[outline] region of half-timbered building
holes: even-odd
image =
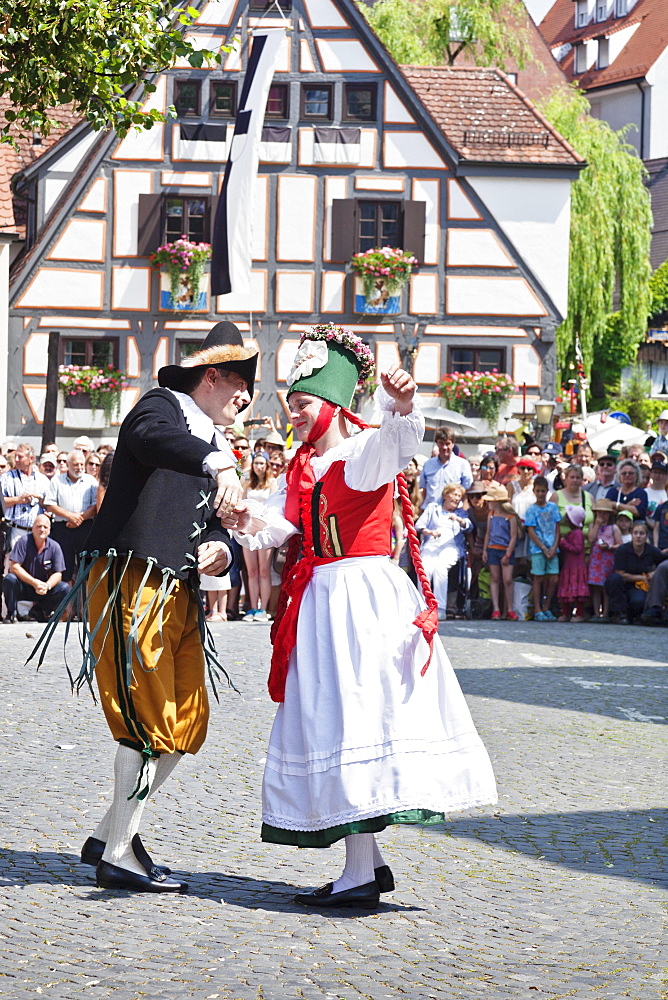
[[[191,352],[216,320],[230,317],[263,352],[253,413],[284,415],[285,381],[301,330],[315,322],[334,321],[351,327],[369,341],[381,367],[396,361],[411,365],[423,395],[435,394],[443,372],[503,369],[532,397],[553,394],[556,365],[554,331],[566,311],[571,186],[583,162],[505,75],[496,69],[397,67],[350,0],[280,0],[290,25],[269,94],[252,210],[251,294],[211,297],[207,279],[196,301],[172,302],[167,275],[152,271],[147,257],[161,244],[183,234],[199,241],[209,239],[254,24],[282,17],[263,0],[211,0],[203,3],[192,37],[207,49],[238,39],[220,68],[195,70],[184,64],[160,75],[147,104],[164,110],[174,104],[178,117],[123,138],[79,124],[14,178],[15,197],[25,206],[25,244],[10,271],[9,304],[7,430],[37,439],[44,411],[48,331],[60,331],[61,363],[116,364],[127,373],[122,412],[155,383],[158,368]],[[348,261],[355,252],[385,243],[411,250],[420,261],[393,312],[368,313]],[[63,437],[100,426],[101,416],[62,408],[57,411]]]

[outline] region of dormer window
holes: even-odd
[[[590,20],[589,5],[589,0],[577,0],[576,9],[576,28],[582,28],[587,26]]]
[[[587,43],[581,43],[574,46],[574,69],[577,74],[585,73],[588,67],[587,62]]]
[[[620,17],[624,17],[628,13],[629,5],[628,0],[615,0],[615,16],[619,18]]]
[[[608,14],[608,0],[597,0],[596,9],[596,21],[601,22],[607,20]]]
[[[610,58],[609,47],[609,38],[603,37],[598,39],[597,69],[603,69],[609,66]]]

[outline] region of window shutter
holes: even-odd
[[[403,249],[410,251],[417,258],[419,263],[423,263],[425,244],[426,209],[426,202],[415,201],[404,201],[403,206]]]
[[[139,194],[137,255],[141,257],[147,257],[156,250],[162,244],[162,194]]]
[[[332,203],[331,236],[331,262],[347,262],[357,250],[356,239],[356,226],[355,199],[335,199]]]
[[[208,206],[208,234],[205,235],[204,240],[207,242],[212,243],[213,239],[215,220],[218,205],[219,195],[207,196]]]

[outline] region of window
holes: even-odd
[[[236,83],[232,82],[212,82],[211,87],[210,112],[210,117],[218,117],[233,118],[236,113]]]
[[[449,348],[449,365],[448,369],[449,373],[472,371],[491,372],[495,369],[500,372],[505,372],[505,350],[501,348],[494,349],[488,348],[481,349],[477,348]]]
[[[198,242],[204,241],[208,235],[208,199],[197,197],[193,198],[179,197],[167,197],[165,201],[164,222],[164,238],[166,242],[171,242],[183,235],[187,236],[190,240]]]
[[[385,246],[400,247],[402,242],[401,207],[401,202],[387,201],[359,201],[358,206],[358,226],[357,235],[358,251],[363,252],[378,246]]]
[[[334,199],[332,203],[331,232],[331,248],[329,259],[333,262],[348,262],[355,252],[363,252],[376,246],[389,245],[411,251],[420,263],[424,256],[426,205],[424,201],[380,199],[375,200],[365,199]]]
[[[286,84],[273,84],[269,89],[269,93],[266,108],[265,117],[286,119],[289,115],[289,86]]]
[[[576,7],[576,28],[586,27],[590,19],[589,8],[589,4],[588,0],[578,0]]]
[[[180,340],[176,342],[176,355],[175,364],[181,364],[187,359],[199,351],[201,345],[201,341],[188,341]]]
[[[377,88],[375,84],[358,85],[354,84],[346,84],[344,90],[343,120],[364,121],[374,120],[376,116],[376,102]]]
[[[292,8],[292,0],[250,0],[249,5],[249,11],[266,11],[277,2],[283,12],[289,12]]]
[[[574,46],[574,69],[576,73],[584,73],[587,69],[587,46],[585,42]]]
[[[615,0],[615,17],[621,17],[625,16],[628,12],[628,0]]]
[[[88,339],[78,338],[61,338],[60,345],[61,364],[68,365],[103,367],[110,365],[118,366],[118,338],[109,339],[93,338]]]
[[[606,20],[608,16],[608,0],[598,0],[596,8],[596,18],[597,22],[601,22]]]
[[[598,41],[597,69],[602,69],[608,67],[610,59],[609,58],[609,38],[600,38]]]
[[[201,112],[201,81],[189,81],[177,80],[175,83],[174,104],[179,117],[194,116],[199,116]]]
[[[302,85],[301,94],[302,101],[301,118],[311,119],[332,120],[333,89],[331,85],[318,84],[316,85]]]

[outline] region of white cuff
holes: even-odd
[[[386,392],[381,384],[379,384],[374,394],[373,401],[376,408],[382,412],[396,413],[395,408],[396,400]],[[416,392],[413,397],[412,404],[412,412],[420,411],[419,400]]]
[[[236,460],[233,455],[231,456],[221,451],[213,451],[206,456],[203,462],[203,471],[214,478],[219,471],[230,468],[234,469],[236,466]]]

